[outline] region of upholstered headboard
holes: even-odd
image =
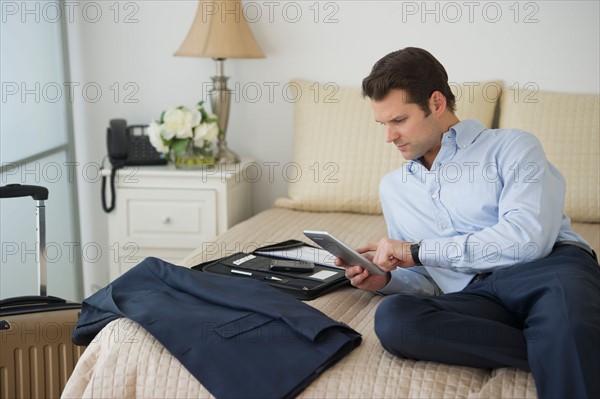
[[[360,89],[326,84],[318,86],[313,82],[295,80],[289,85],[298,89],[298,101],[294,106],[294,160],[303,176],[289,183],[288,198],[281,198],[276,201],[275,206],[308,211],[340,211],[380,215],[381,211],[378,195],[379,182],[386,173],[400,166],[404,161],[396,148],[391,144],[385,143],[385,130],[375,122],[369,99],[362,98]],[[472,83],[451,86],[457,98],[457,115],[461,118],[475,118],[491,128],[501,87],[499,82]],[[318,96],[313,93],[328,94]]]
[[[575,222],[600,223],[600,95],[558,93],[521,90],[517,91],[505,90],[500,106],[500,127],[515,127],[532,132],[541,142],[548,158],[562,173],[565,177],[567,185],[565,212]]]

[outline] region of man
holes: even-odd
[[[540,143],[532,134],[514,129],[489,130],[475,120],[459,121],[454,112],[454,99],[444,67],[427,50],[407,48],[387,55],[375,64],[370,75],[363,80],[363,94],[371,99],[376,121],[385,126],[387,142],[395,145],[409,163],[385,176],[380,185],[380,197],[390,236],[357,250],[387,272],[385,276],[371,275],[359,266],[346,265],[346,275],[356,287],[385,294],[397,293],[404,284],[398,280],[410,270],[422,275],[423,292],[430,285],[445,295],[393,295],[381,302],[375,317],[375,330],[384,348],[392,354],[406,358],[486,368],[513,367],[532,371],[540,397],[600,398],[600,269],[589,245],[571,229],[569,218],[564,215],[565,181],[559,171],[547,161]]]

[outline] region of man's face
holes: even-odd
[[[431,103],[429,108],[433,111],[425,118],[425,112],[416,104],[405,102],[406,96],[404,90],[394,89],[383,99],[379,101],[372,100],[372,104],[376,121],[386,127],[386,142],[394,143],[405,159],[412,160],[423,157],[425,166],[429,168],[440,149],[441,137],[443,133]]]

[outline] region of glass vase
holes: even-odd
[[[178,153],[172,152],[171,158],[177,169],[201,169],[210,165],[214,165],[216,161],[215,156],[215,152],[213,143],[206,142],[202,147],[195,147],[193,141],[190,141],[184,152]]]

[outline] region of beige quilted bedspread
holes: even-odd
[[[360,346],[312,383],[300,396],[306,398],[486,398],[494,397],[511,398],[533,398],[537,397],[534,381],[529,373],[508,368],[493,370],[453,366],[429,362],[417,362],[394,357],[384,351],[373,331],[373,320],[376,307],[383,297],[348,287],[307,303],[319,309],[332,318],[347,324],[363,335],[363,341]],[[63,393],[64,398],[87,397],[91,398],[132,397],[155,398],[208,398],[210,394],[169,352],[140,326],[129,320],[121,319],[109,324],[86,350],[77,365]],[[213,243],[205,243],[184,261],[189,266],[238,251],[250,251],[262,245],[294,238],[308,241],[302,234],[303,229],[325,229],[354,246],[377,240],[387,233],[383,216],[342,213],[314,213],[275,208],[259,214],[233,228]],[[598,250],[598,225],[584,226],[582,231]],[[228,383],[225,375],[222,383]]]

